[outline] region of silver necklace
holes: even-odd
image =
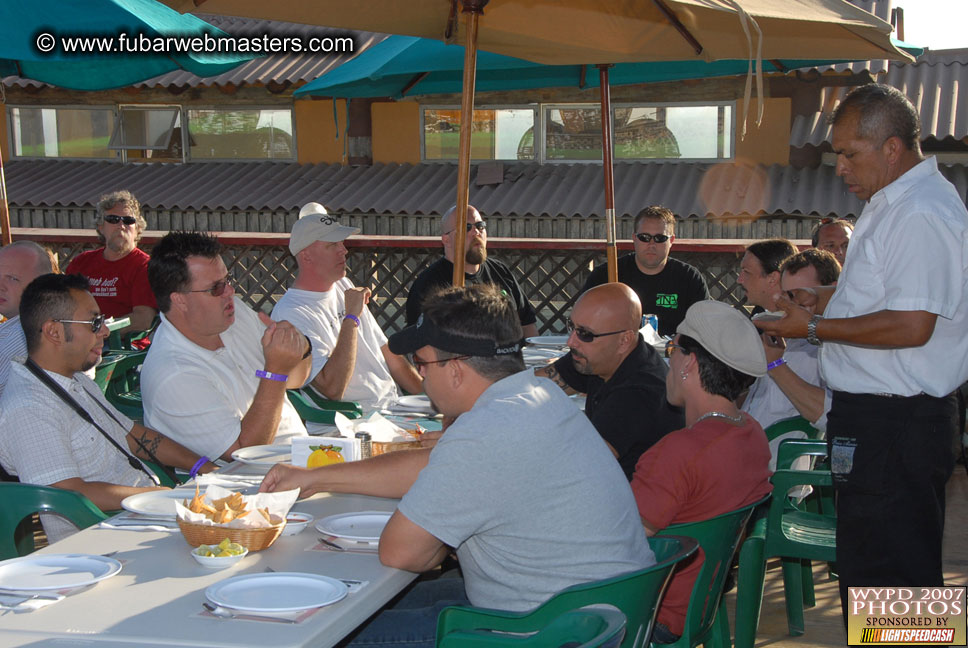
[[[725,413],[716,411],[711,411],[697,418],[694,424],[709,418],[717,417],[722,418],[735,424],[740,424],[743,420],[743,414],[741,413],[736,416],[731,416]]]

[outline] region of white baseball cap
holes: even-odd
[[[358,228],[341,225],[337,217],[329,215],[326,210],[320,203],[311,202],[301,207],[299,219],[292,226],[289,244],[290,253],[294,256],[313,243],[317,241],[333,242],[342,241],[354,234],[358,234],[362,230]]]

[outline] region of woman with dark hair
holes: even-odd
[[[666,380],[666,395],[670,404],[684,407],[686,427],[666,435],[639,459],[631,484],[647,535],[652,535],[672,524],[706,520],[755,502],[770,492],[769,447],[763,429],[752,417],[736,408],[735,399],[755,378],[766,374],[766,360],[759,334],[746,316],[728,305],[713,301],[702,301],[693,305],[677,329],[677,335],[667,346],[670,368]],[[696,556],[674,575],[658,613],[652,641],[671,644],[682,634],[691,591],[702,564],[702,557]]]

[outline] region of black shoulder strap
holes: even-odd
[[[96,429],[125,457],[132,468],[144,472],[158,486],[159,481],[157,476],[143,464],[128,452],[98,424],[94,420],[91,416],[64,388],[55,381],[29,357],[23,365],[63,401],[71,407],[79,416]],[[140,446],[151,458],[157,464],[177,483],[177,479],[170,475],[168,469],[161,464],[154,455],[140,440],[136,439]],[[93,399],[123,430],[124,427],[116,417],[95,398]]]

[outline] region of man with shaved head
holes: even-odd
[[[16,241],[0,249],[0,313],[7,319],[0,327],[0,395],[6,384],[12,359],[27,356],[26,340],[19,318],[19,306],[23,291],[34,278],[54,271],[51,258],[45,249],[33,241]]]
[[[585,410],[587,416],[613,452],[626,475],[630,480],[639,457],[665,434],[685,426],[682,412],[669,405],[665,397],[666,365],[656,350],[646,343],[638,331],[642,313],[639,298],[630,287],[622,283],[609,283],[591,288],[583,294],[575,305],[568,323],[570,352],[553,364],[535,371],[536,375],[550,378],[567,391],[587,394]]]
[[[501,293],[512,302],[526,337],[537,335],[536,313],[510,269],[503,263],[486,255],[487,225],[476,208],[468,204],[465,240],[465,285],[488,283],[495,285]],[[408,326],[416,324],[421,313],[423,300],[438,289],[452,285],[457,232],[455,225],[457,206],[453,206],[443,214],[441,221],[441,236],[445,254],[415,278],[408,295],[406,305],[406,322]]]

